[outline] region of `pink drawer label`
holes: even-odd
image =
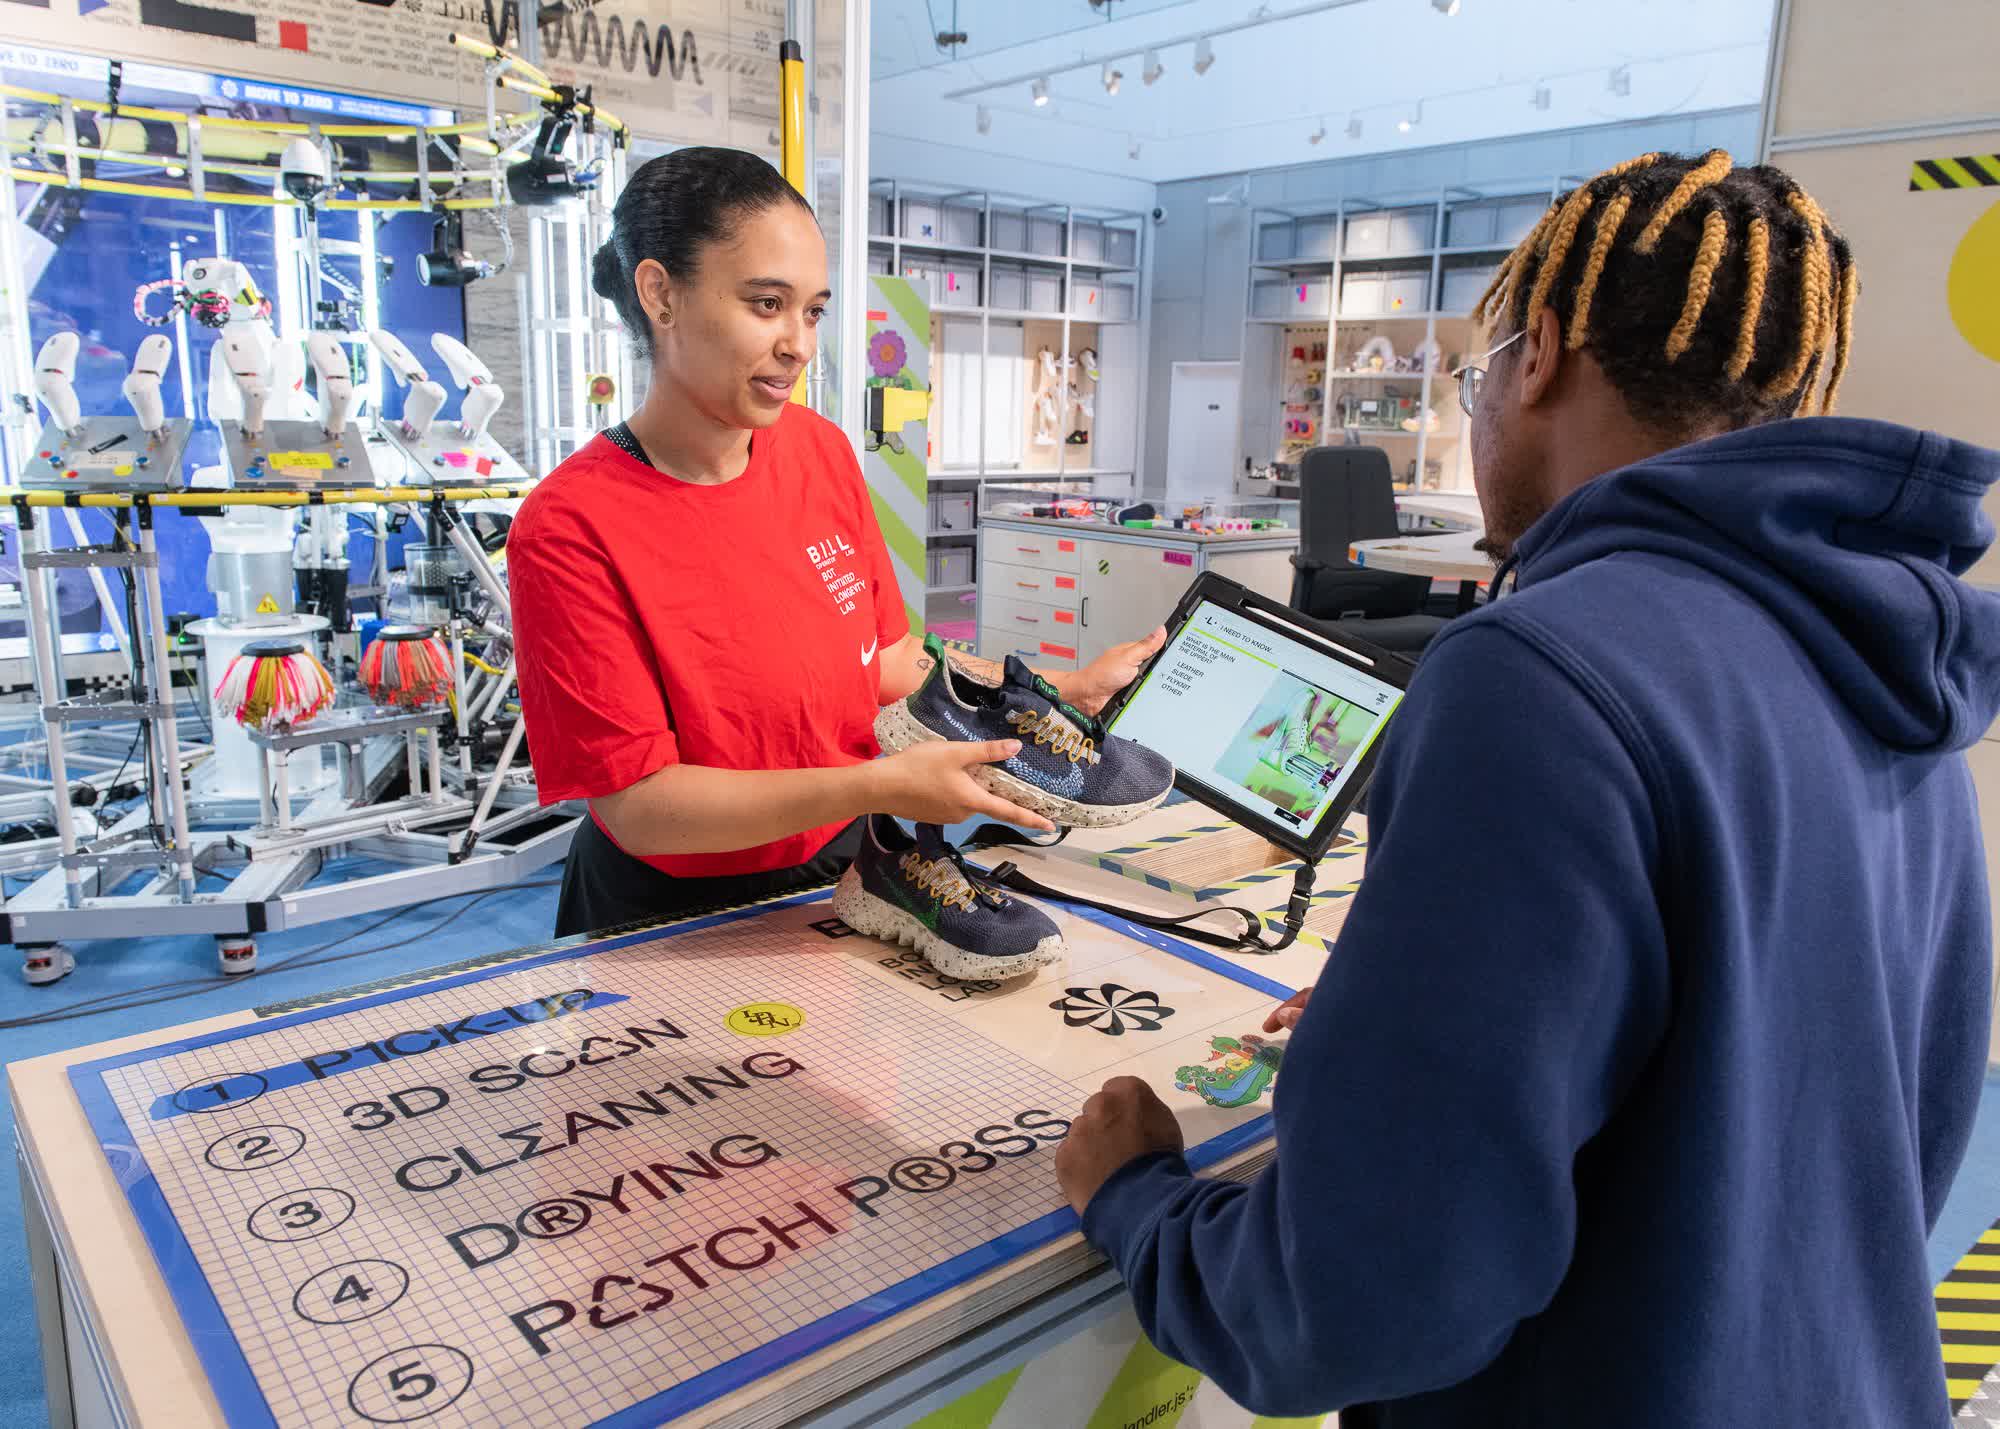
[[[1074,659],[1078,656],[1075,648],[1045,641],[1040,643],[1040,653],[1061,658]]]
[[[1055,585],[1057,589],[1066,590],[1074,590],[1078,587],[1076,577],[1063,576],[1056,576]]]
[[[1071,540],[1058,540],[1057,545],[1058,551],[1064,553],[1073,553],[1076,549],[1076,543]]]
[[[1054,623],[1075,625],[1076,620],[1076,613],[1067,611],[1058,610],[1053,612]]]
[[[1163,553],[1163,560],[1167,563],[1191,568],[1194,563],[1193,553],[1187,552],[1168,551]]]

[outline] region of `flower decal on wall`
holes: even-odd
[[[1072,1027],[1088,1026],[1105,1035],[1120,1036],[1128,1030],[1159,1031],[1165,1018],[1172,1016],[1175,1010],[1161,1005],[1157,994],[1145,991],[1133,991],[1116,984],[1104,984],[1094,988],[1069,988],[1064,996],[1050,1005],[1063,1013],[1065,1024]]]
[[[900,333],[886,329],[877,333],[869,342],[869,357],[872,370],[876,376],[886,379],[892,379],[900,375],[907,360],[907,345]]]

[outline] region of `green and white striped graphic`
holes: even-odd
[[[926,545],[929,522],[927,459],[928,422],[910,424],[901,434],[904,451],[896,452],[886,444],[864,455],[863,468],[879,523],[909,615],[911,629],[921,635],[925,628],[925,600],[928,572]],[[927,391],[929,385],[931,318],[927,286],[896,276],[870,275],[866,357],[870,385],[892,382]],[[901,341],[901,372],[889,373],[880,359],[897,345],[880,340],[889,333]]]
[[[1166,1357],[1144,1338],[1129,1307],[915,1422],[909,1429],[1316,1429],[1333,1418],[1281,1419],[1253,1415],[1234,1404],[1196,1372]]]

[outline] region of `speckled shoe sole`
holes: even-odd
[[[840,878],[830,903],[835,916],[858,933],[914,948],[937,972],[966,981],[1005,980],[1066,960],[1069,951],[1059,933],[1046,937],[1025,953],[1009,956],[991,956],[968,952],[942,939],[911,914],[866,891],[858,870],[850,868]]]

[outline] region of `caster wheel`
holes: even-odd
[[[219,968],[224,975],[241,975],[255,970],[257,963],[257,951],[254,939],[246,937],[218,937],[216,941]]]
[[[21,974],[29,985],[44,985],[56,982],[67,976],[75,968],[75,960],[69,949],[60,943],[22,947],[24,960]]]

